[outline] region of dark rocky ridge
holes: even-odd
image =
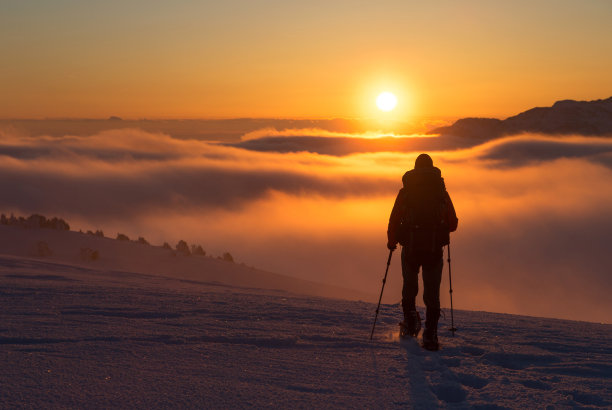
[[[564,135],[575,134],[594,136],[612,136],[612,97],[602,100],[584,101],[564,100],[556,102],[552,107],[539,107],[531,109],[503,120],[488,118],[468,118],[460,119],[450,126],[435,128],[428,133],[433,134],[449,135],[487,140],[503,136],[527,132]]]

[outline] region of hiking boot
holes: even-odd
[[[430,350],[439,350],[439,344],[437,334],[438,321],[440,316],[440,309],[432,308],[428,308],[426,314],[425,329],[423,335],[422,345],[425,349]]]
[[[404,314],[404,321],[400,325],[400,336],[403,337],[411,336],[413,337],[417,337],[421,329],[421,319],[418,311],[410,311]]]
[[[437,328],[427,328],[423,333],[422,343],[422,347],[428,350],[435,351],[439,350],[439,344],[437,334]]]

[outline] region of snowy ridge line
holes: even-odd
[[[260,289],[267,292],[286,292],[311,296],[366,300],[371,296],[354,290],[262,270],[242,264],[203,255],[188,255],[160,246],[155,246],[133,241],[124,241],[72,231],[64,231],[48,229],[28,229],[0,224],[0,265],[9,268],[22,268],[26,270],[47,269],[41,264],[52,263],[59,270],[82,274],[100,271],[121,276],[132,275],[149,275],[152,281],[158,278],[169,278],[175,280],[184,280],[184,285],[200,282],[207,283],[215,283],[248,289]]]
[[[76,273],[80,274],[89,273],[94,274],[98,272],[98,270],[87,267],[54,261],[45,261],[33,258],[27,258],[6,254],[0,254],[0,267],[4,270],[33,270],[38,272],[38,270],[53,271],[59,271],[67,273]]]
[[[169,275],[159,274],[151,274],[122,270],[112,270],[101,268],[94,268],[77,263],[69,263],[63,262],[42,260],[34,258],[24,258],[12,255],[0,254],[0,271],[20,272],[3,275],[7,278],[41,280],[82,281],[83,278],[77,278],[54,274],[39,275],[37,272],[42,269],[54,272],[61,272],[67,275],[72,273],[76,274],[80,277],[84,275],[93,276],[97,278],[101,276],[135,280],[147,278],[153,281],[157,281],[162,280],[190,285],[195,285],[209,287],[219,287],[231,289],[234,292],[238,291],[253,292],[261,292],[271,294],[285,295],[292,292],[281,289],[263,287],[243,286],[225,283],[220,281],[212,280],[202,280],[186,279]]]
[[[9,274],[4,276],[27,279],[46,279],[51,280],[55,277],[58,280],[77,281],[80,279],[72,278],[62,275],[55,275],[51,274],[41,275],[37,274],[40,270],[44,270],[54,272],[61,272],[67,275],[71,274],[93,276],[103,275],[108,277],[135,278],[158,278],[160,276],[143,273],[129,271],[115,270],[111,270],[85,266],[81,264],[42,260],[34,258],[26,258],[10,255],[0,254],[0,270],[16,272],[15,271],[21,272],[21,274],[17,273]]]

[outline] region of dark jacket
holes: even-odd
[[[443,226],[442,230],[447,231],[440,236],[448,235],[448,233],[456,230],[458,222],[452,201],[445,187],[444,180],[441,176],[441,171],[435,167],[426,167],[424,168],[416,168],[405,173],[402,178],[403,186],[397,195],[389,221],[387,234],[389,243],[402,243],[407,229],[409,208],[414,207],[422,197],[438,198],[442,211]],[[440,245],[444,244],[445,239],[439,238],[442,241]],[[440,221],[434,221],[435,225],[438,226]]]

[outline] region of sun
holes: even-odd
[[[379,109],[386,112],[393,110],[397,104],[397,99],[393,93],[389,92],[384,92],[379,94],[376,100],[376,104]]]

